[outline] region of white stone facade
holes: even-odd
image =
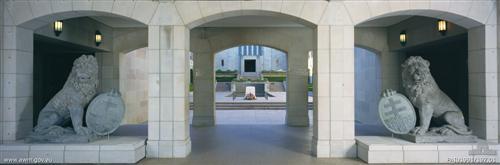
[[[204,23],[223,18],[246,15],[276,16],[302,23],[314,29],[313,37],[314,67],[314,137],[312,150],[317,157],[356,157],[356,143],[354,133],[354,62],[355,26],[368,20],[399,15],[414,15],[445,19],[468,29],[469,55],[470,108],[478,114],[470,119],[471,127],[479,137],[492,142],[497,142],[499,137],[498,106],[498,49],[500,45],[498,41],[498,5],[496,0],[382,0],[378,1],[362,0],[327,1],[321,0],[266,0],[244,1],[173,1],[161,0],[157,1],[127,0],[122,1],[102,0],[7,0],[0,2],[3,6],[0,20],[1,50],[0,92],[1,108],[0,128],[2,141],[21,139],[31,130],[31,122],[18,119],[20,114],[30,113],[29,104],[32,96],[33,71],[22,69],[33,65],[26,58],[33,56],[33,30],[57,20],[83,16],[109,15],[126,17],[144,24],[148,26],[149,85],[147,157],[184,157],[188,155],[191,147],[188,119],[188,102],[190,30]],[[370,45],[380,45],[377,40],[371,40]],[[295,71],[300,79],[302,70]],[[8,59],[6,52],[14,53]],[[289,64],[289,68],[300,64]]]
[[[285,52],[279,50],[264,46],[258,45],[253,46],[262,46],[262,54],[254,57],[257,60],[256,65],[256,72],[259,73],[263,71],[287,71],[287,57]],[[228,71],[226,70],[237,71],[240,75],[244,75],[244,65],[241,65],[242,61],[245,57],[245,55],[240,55],[239,47],[233,47],[219,52],[215,54],[215,70]]]

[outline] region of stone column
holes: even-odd
[[[497,45],[496,36],[497,30],[496,25],[482,25],[468,30],[468,61],[469,83],[469,125],[475,135],[483,139],[493,142],[498,142],[498,82]]]
[[[0,17],[0,64],[3,66],[5,64],[3,59],[3,55],[4,35],[4,15],[3,15],[1,16]],[[3,114],[4,110],[3,105],[3,100],[4,95],[3,92],[4,74],[3,76],[4,71],[3,67],[0,67],[0,114],[4,115]],[[3,144],[4,134],[4,125],[3,118],[0,118],[0,144]],[[3,4],[5,3],[4,1],[0,1],[0,9],[0,13],[4,14],[4,9],[5,5]]]
[[[193,99],[194,105],[193,118],[192,125],[197,126],[215,126],[215,84],[214,61],[214,53],[210,52],[193,52],[193,58],[194,66],[193,64],[194,84]]]
[[[318,26],[316,30],[316,43],[317,48],[314,52],[314,78],[313,82],[314,90],[314,123],[312,152],[318,157],[356,157],[356,152],[354,134],[354,27],[351,25],[339,25],[337,26]]]
[[[309,121],[307,105],[308,99],[307,93],[308,91],[307,86],[307,82],[308,76],[307,67],[308,51],[306,50],[295,49],[291,48],[288,53],[288,61],[287,82],[288,84],[286,102],[287,102],[286,121],[288,126],[309,126]]]
[[[173,157],[185,157],[190,153],[191,145],[189,134],[188,109],[189,60],[189,30],[184,26],[148,26],[148,49],[149,71],[149,85],[148,126],[147,157],[160,157],[164,158]]]
[[[497,76],[497,81],[499,81],[497,85],[497,87],[500,86],[500,81],[498,78],[499,76],[500,78],[500,58],[498,58],[499,55],[500,57],[500,3],[497,2],[496,5],[497,3],[496,9],[497,9],[496,13],[497,23],[497,31],[496,29],[497,34],[496,39],[497,37],[497,57]],[[498,128],[498,133],[500,130],[500,109],[498,115],[499,113],[498,120],[499,120],[497,128]],[[499,92],[497,95],[498,96],[500,96],[500,92],[500,90],[496,90]],[[500,132],[498,135],[497,139],[500,139]],[[500,97],[499,98],[497,102],[498,104],[500,101]]]
[[[31,131],[33,123],[33,40],[33,30],[11,25],[5,25],[3,28],[3,39],[2,60],[0,66],[2,67],[0,75],[2,83],[1,103],[0,120],[3,126],[2,132],[3,140],[15,140],[23,138],[28,135]]]

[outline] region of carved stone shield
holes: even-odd
[[[387,129],[396,134],[406,134],[415,127],[416,121],[416,114],[412,104],[403,94],[396,93],[392,95],[387,97],[382,97],[379,103],[379,115],[383,124]]]
[[[111,133],[119,127],[122,120],[124,116],[125,108],[124,102],[121,97],[119,93],[114,90],[113,91],[105,93],[99,95],[92,101],[88,107],[86,115],[86,119],[87,127],[94,132],[99,135],[106,135]]]

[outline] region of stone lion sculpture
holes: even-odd
[[[38,135],[59,136],[67,134],[88,135],[92,134],[92,131],[82,125],[82,122],[84,114],[84,107],[89,103],[96,93],[98,82],[98,66],[96,58],[90,55],[83,55],[75,60],[71,71],[68,78],[63,87],[48,103],[41,111],[39,115],[37,124],[34,130],[34,135]],[[64,128],[64,124],[70,119],[74,128]]]
[[[412,103],[418,110],[419,114],[419,126],[416,127],[409,133],[419,135],[429,134],[450,135],[469,135],[473,133],[465,124],[464,116],[458,106],[442,91],[440,89],[432,76],[429,68],[430,64],[428,61],[419,56],[411,56],[402,65],[402,84],[405,91],[406,95]],[[439,123],[439,127],[429,128],[431,120],[435,123]]]

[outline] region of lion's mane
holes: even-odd
[[[423,90],[434,90],[439,89],[434,79],[431,74],[429,67],[430,65],[429,61],[426,60],[419,56],[412,56],[407,59],[402,65],[402,80],[403,80],[402,84],[405,91],[410,100],[414,103],[425,91]],[[414,70],[418,70],[424,73],[424,77],[423,81],[417,83],[413,80],[412,75]]]
[[[63,87],[52,100],[55,107],[61,108],[66,107],[70,104],[76,101],[81,103],[86,104],[95,96],[98,84],[98,64],[96,58],[90,55],[83,55],[77,59],[73,62],[73,66],[68,78]],[[90,80],[84,83],[80,82],[78,77],[78,73],[88,75],[90,78]],[[81,95],[82,100],[70,100],[69,95],[73,95],[75,94]]]

